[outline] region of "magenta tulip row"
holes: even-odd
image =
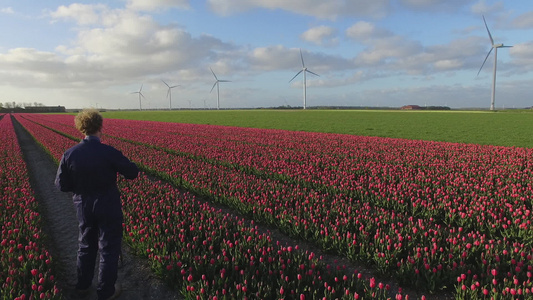
[[[258,232],[257,228],[238,218],[223,214],[204,204],[197,203],[193,196],[180,194],[176,189],[170,186],[152,182],[143,176],[133,182],[121,182],[125,216],[125,229],[128,242],[140,253],[148,257],[157,273],[174,286],[181,283],[183,294],[191,297],[227,299],[248,297],[269,298],[287,298],[315,299],[324,297],[328,299],[336,298],[353,299],[358,297],[373,298],[382,298],[389,293],[389,287],[374,280],[363,279],[360,274],[345,274],[342,269],[330,268],[312,253],[300,251],[295,247],[287,247],[273,242],[268,234]],[[70,146],[73,140],[28,120],[26,116],[17,116],[18,119],[38,141],[46,147],[50,153],[61,153]],[[113,145],[121,148],[121,142],[117,140]],[[398,299],[403,297],[401,292],[395,292]],[[70,130],[70,134],[78,134]]]
[[[27,168],[21,150],[19,146],[10,115],[2,115],[0,119],[0,222],[1,226],[0,243],[0,299],[60,299],[60,292],[56,285],[52,263],[52,259],[45,244],[41,218],[38,212],[38,205],[31,187]]]

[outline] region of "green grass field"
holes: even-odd
[[[461,111],[383,111],[361,110],[227,110],[216,111],[112,111],[103,113],[105,118],[131,119],[200,124],[222,125],[243,127],[283,129],[297,131],[339,133],[357,135],[402,138],[506,146],[533,147],[533,112],[527,111],[499,111],[495,112]]]

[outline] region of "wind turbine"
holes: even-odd
[[[219,80],[212,69],[210,67],[210,69],[214,76],[216,80],[210,92],[214,89],[214,88],[216,84],[217,90],[217,110],[219,110],[219,83],[222,82],[232,82],[228,80]]]
[[[168,84],[163,80],[162,81],[168,88],[167,94],[167,98],[169,98],[169,110],[172,110],[172,106],[171,102],[172,104],[171,95],[171,89],[175,88],[176,87],[181,86],[179,85],[175,85],[171,86]]]
[[[490,110],[494,110],[495,100],[495,91],[496,81],[497,59],[497,54],[498,48],[509,48],[513,46],[505,46],[501,43],[497,44],[495,44],[492,36],[488,27],[485,19],[483,15],[483,20],[487,31],[488,33],[491,44],[491,48],[486,56],[484,61],[479,70],[477,76],[480,72],[491,53],[491,52],[494,48],[495,52],[494,56],[493,77],[492,88],[491,101]]]
[[[306,73],[308,72],[314,75],[319,76],[319,75],[307,69],[305,66],[301,49],[300,48],[300,53],[302,65],[302,69],[289,81],[289,83],[296,78],[299,74],[303,72],[303,109],[306,109]]]
[[[284,98],[284,106],[288,108],[290,107],[289,103],[288,103],[286,98]]]
[[[141,97],[146,99],[142,93],[143,84],[142,84],[138,92],[133,92],[130,94],[139,94],[139,110],[142,110],[141,101]]]
[[[210,109],[210,107],[207,103],[206,101],[208,101],[204,98],[203,100],[204,104],[204,109]]]

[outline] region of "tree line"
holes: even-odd
[[[42,103],[35,102],[31,103],[32,102],[25,102],[19,103],[12,101],[14,102],[7,102],[1,103],[0,101],[0,109],[4,108],[7,109],[23,108],[28,107],[34,106],[35,107],[41,107],[45,105]]]

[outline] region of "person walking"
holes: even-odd
[[[89,294],[93,279],[97,253],[99,250],[100,256],[97,295],[99,300],[117,298],[121,292],[120,286],[116,284],[117,278],[119,257],[121,252],[123,214],[119,191],[117,185],[117,174],[121,174],[125,179],[134,179],[138,176],[139,170],[137,166],[127,158],[118,150],[108,145],[102,144],[100,140],[102,133],[103,117],[96,109],[87,109],[80,112],[75,118],[75,127],[86,136],[80,143],[65,151],[60,161],[55,180],[56,187],[63,192],[72,192],[74,205],[76,209],[79,223],[79,243],[77,259],[77,275],[76,292],[81,296]]]

